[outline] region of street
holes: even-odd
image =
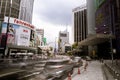
[[[83,59],[83,66],[79,67],[80,68],[76,67],[75,67],[72,75],[68,74],[64,74],[64,76],[62,76],[59,80],[71,80],[69,79],[74,80],[114,80],[110,72],[106,69],[104,64],[97,60],[89,61],[88,60],[88,65],[85,71],[84,66],[85,61]],[[21,75],[16,72],[18,71],[10,72],[9,71],[8,69],[8,73],[4,74],[1,73],[1,79],[5,80],[9,80],[10,77],[10,79],[19,80],[40,80],[42,76],[41,77],[41,72],[43,69],[44,65],[46,61],[47,60],[43,60],[39,62],[39,64],[37,63],[34,67],[33,69],[24,70],[23,72],[20,72],[24,75],[20,76]],[[55,79],[51,79],[53,80],[57,80],[59,79],[53,78]],[[2,76],[2,75],[6,75],[5,76],[5,77],[3,76],[3,79]],[[7,76],[7,74],[8,74],[10,75]],[[25,73],[27,74],[24,74]]]

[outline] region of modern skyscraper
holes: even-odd
[[[120,34],[119,36],[120,28],[120,7],[119,3],[120,4],[119,0],[87,0],[87,17],[88,23],[87,21],[88,25],[88,34],[87,38],[81,41],[80,41],[79,45],[85,46],[89,46],[90,52],[89,52],[91,56],[95,56],[94,55],[99,57],[100,58],[111,58],[111,56],[113,60],[113,56],[117,56],[116,57],[120,56]],[[114,50],[114,53],[117,53],[115,54],[113,54],[113,53]]]
[[[84,5],[82,5],[76,8],[74,8],[72,12],[73,12],[73,30],[74,38],[74,42],[76,42],[79,46],[79,48],[77,49],[79,49],[77,53],[78,56],[80,52],[81,55],[85,55],[89,53],[87,52],[88,50],[87,46],[82,46],[81,48],[81,44],[80,46],[79,43],[87,38],[88,32],[87,17],[87,8],[85,3]],[[80,49],[82,48],[82,50]]]
[[[33,5],[34,1],[35,0],[21,0],[20,5],[19,19],[23,20],[24,21],[28,21],[26,22],[32,23],[32,19],[33,7],[34,3]]]
[[[104,42],[104,43],[98,45],[98,50],[99,54],[102,53],[107,53],[104,55],[108,54],[110,59],[111,53],[113,53],[113,49],[116,50],[116,54],[115,55],[113,54],[114,56],[119,57],[120,57],[120,33],[119,35],[120,31],[120,23],[119,25],[120,21],[120,1],[118,0],[100,0],[102,1],[98,0],[100,1],[95,0],[96,2],[96,11],[95,15],[96,23],[95,22],[96,29],[96,33],[99,34],[107,34],[105,35],[109,34],[115,36],[115,39],[111,39],[110,37],[108,42]],[[104,45],[104,49],[103,47]]]
[[[22,0],[12,0],[11,9],[11,14],[9,10],[10,10],[10,6],[11,0],[0,0],[0,21],[4,21],[4,17],[7,16],[9,16],[10,13],[10,17],[17,18],[19,18],[20,5],[20,1]]]
[[[27,22],[32,23],[32,19],[33,7],[34,0],[4,0],[0,0],[0,21],[4,21],[4,17],[7,16],[9,16],[10,13],[10,17],[16,18]],[[11,1],[12,1],[11,8],[11,12],[9,11],[10,9],[10,5]]]
[[[82,6],[75,8],[74,8],[72,12],[73,12],[74,19],[73,20],[73,25],[74,23],[73,28],[74,26],[73,30],[74,38],[74,42],[78,42],[77,43],[85,39],[86,38],[88,33],[87,28],[87,12],[86,5],[82,5]]]

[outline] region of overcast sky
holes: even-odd
[[[70,33],[70,42],[72,41],[71,37],[71,33],[72,19],[72,9],[86,3],[86,0],[34,0],[33,16],[33,19],[32,24],[36,26],[36,27],[41,29],[41,28],[45,30],[45,36],[47,39],[48,44],[49,42],[53,42],[55,41],[55,37],[59,37],[58,36],[59,31],[63,31],[66,30],[66,26],[67,28]]]

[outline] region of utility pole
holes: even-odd
[[[110,17],[110,25],[111,25],[109,30],[110,32],[110,51],[112,63],[113,66],[114,57],[113,52],[113,48],[112,37],[114,34],[113,35],[114,25],[114,6],[110,1],[109,5]]]
[[[6,48],[7,50],[7,45],[8,33],[10,22],[9,24],[10,20],[11,12],[12,4],[12,0],[10,0],[9,9],[8,21],[7,25],[6,34],[5,44],[4,53],[4,58],[6,55],[7,51]],[[9,55],[8,53],[7,56]]]

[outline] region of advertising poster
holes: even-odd
[[[8,33],[7,44],[10,44],[14,45],[15,43],[15,39],[17,27],[16,29],[15,26],[14,27],[11,23],[8,28]]]
[[[8,31],[7,44],[9,44],[21,46],[29,46],[30,36],[30,29],[19,25],[14,24],[10,24],[8,28]],[[2,26],[2,35],[5,34],[6,34],[7,28],[7,23],[3,23]],[[5,39],[4,38],[4,40],[5,40]]]
[[[18,40],[17,45],[22,46],[28,46],[29,48],[30,40],[30,29],[29,29],[25,27],[20,26],[19,29],[18,36]]]
[[[18,25],[10,24],[9,23],[8,31],[7,44],[10,44],[15,45],[16,43],[16,38],[17,34],[16,34],[18,30],[19,32],[19,26]],[[2,26],[2,35],[5,34],[6,34],[7,28],[7,23],[3,23]]]
[[[30,37],[30,45],[28,46],[32,47],[35,47],[35,31],[31,30]]]
[[[34,32],[35,34],[34,29],[35,29],[34,25],[31,24],[27,22],[14,18],[10,18],[9,24],[8,28],[7,27],[8,17],[6,17],[5,16],[4,21],[2,24],[2,28],[0,38],[1,40],[0,41],[2,42],[0,46],[2,45],[3,48],[6,44],[6,43],[11,45],[22,46],[26,46],[29,47],[32,43],[33,47],[35,43],[34,42],[34,36],[35,38]],[[8,33],[6,37],[6,35],[7,29],[8,29]],[[6,38],[7,36],[7,40],[6,42]]]

